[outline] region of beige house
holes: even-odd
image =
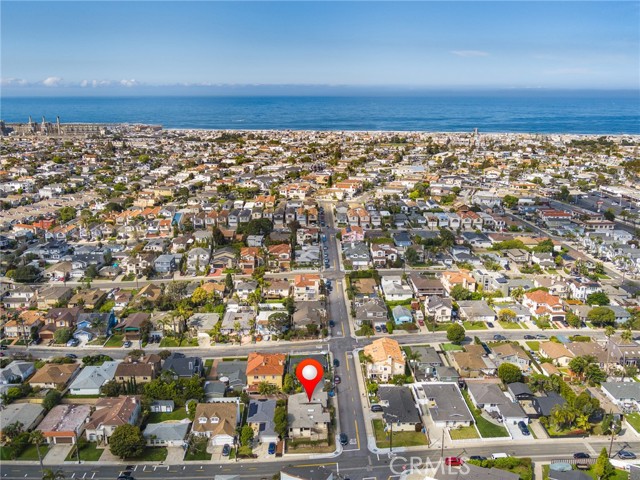
[[[221,446],[225,444],[233,444],[234,437],[236,433],[236,428],[240,420],[240,415],[239,404],[235,402],[223,402],[219,403],[199,403],[196,408],[192,429],[192,435],[208,437],[211,441],[212,445]]]
[[[366,368],[368,379],[384,382],[388,382],[391,377],[405,373],[405,359],[402,351],[397,341],[387,338],[382,338],[374,341],[372,344],[365,346],[364,351],[365,357],[369,357],[370,361],[366,363]]]
[[[328,431],[331,417],[327,407],[328,397],[327,392],[315,392],[310,402],[306,393],[300,393],[289,396],[288,403],[288,436],[292,439],[306,439],[312,441],[320,441],[328,439]]]
[[[87,440],[94,442],[107,443],[109,438],[117,427],[121,425],[128,424],[134,425],[137,424],[141,411],[140,396],[120,396],[115,398],[105,398],[99,399],[95,405],[95,410],[90,417],[88,422],[85,426],[85,432]]]
[[[257,390],[259,383],[266,382],[276,386],[281,389],[285,372],[286,354],[274,354],[253,352],[248,355],[246,372],[247,378],[247,384],[250,390]]]
[[[539,350],[540,355],[551,359],[558,366],[567,366],[571,360],[575,356],[562,344],[549,341],[549,342],[540,343]]]
[[[80,364],[76,363],[68,364],[53,364],[49,363],[38,369],[28,382],[32,387],[49,388],[56,388],[60,390],[64,388],[76,375],[80,370]]]

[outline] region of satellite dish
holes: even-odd
[[[230,378],[222,376],[224,377],[220,377],[219,380],[224,383],[228,383]]]

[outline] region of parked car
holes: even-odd
[[[337,368],[338,367],[340,366],[340,361],[338,359],[334,359],[333,362],[333,366]]]
[[[620,459],[629,460],[633,460],[637,458],[636,454],[626,450],[620,450],[622,451],[618,452],[618,455]]]
[[[276,443],[271,442],[268,446],[268,454],[270,455],[274,455],[276,452]]]
[[[336,375],[334,378],[334,384],[337,385],[341,383],[341,379],[340,377]]]
[[[375,332],[380,333],[382,332],[381,327],[378,325],[377,324],[374,328]]]
[[[229,444],[224,444],[222,451],[222,456],[229,456],[231,451],[231,448]]]
[[[329,327],[333,328],[334,326],[335,328],[335,322],[334,320],[330,320],[329,323]]]
[[[7,345],[2,344],[1,346],[0,344],[0,350],[7,350],[8,346],[7,348]]]
[[[464,463],[462,459],[459,457],[446,457],[445,460],[445,465],[450,466],[460,466]]]
[[[524,421],[519,421],[518,424],[518,426],[521,432],[524,436],[529,436],[530,434],[530,432],[527,425]]]
[[[525,334],[527,335],[524,335],[524,339],[527,340],[534,340],[535,338],[535,336],[529,334]]]
[[[77,355],[71,353],[69,353],[65,355],[67,358],[73,359],[77,359],[78,358]]]
[[[545,340],[549,338],[546,335],[538,334],[536,335],[536,339],[543,339]]]
[[[573,454],[573,458],[576,459],[589,459],[590,457],[591,456],[587,453],[583,452],[578,452]]]
[[[500,334],[497,334],[493,336],[493,339],[497,341],[502,341],[506,340],[506,338],[505,336]]]
[[[388,329],[387,329],[386,325],[382,325],[381,328],[383,333],[388,333]]]
[[[128,348],[132,346],[132,342],[131,341],[127,341],[123,342],[123,348]]]
[[[341,433],[339,437],[340,443],[343,447],[344,446],[348,445],[349,441],[348,437],[345,433]]]
[[[67,347],[74,347],[78,346],[80,342],[76,339],[75,338],[71,338],[66,344]]]
[[[374,412],[383,412],[383,408],[381,405],[377,404],[373,404],[372,406],[371,404],[371,411]]]
[[[494,324],[491,322],[487,322],[486,324],[488,328],[494,328]]]
[[[470,460],[474,460],[481,461],[487,460],[487,457],[478,455],[473,455],[469,457]]]

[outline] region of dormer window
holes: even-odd
[[[214,424],[220,423],[218,422],[220,421],[219,417],[213,416],[210,418],[210,422]]]
[[[200,424],[204,424],[207,423],[207,418],[205,417],[199,417],[199,419],[198,420]]]

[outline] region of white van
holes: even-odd
[[[504,453],[493,453],[491,456],[492,459],[495,460],[501,458],[508,458],[509,456],[508,454]]]

